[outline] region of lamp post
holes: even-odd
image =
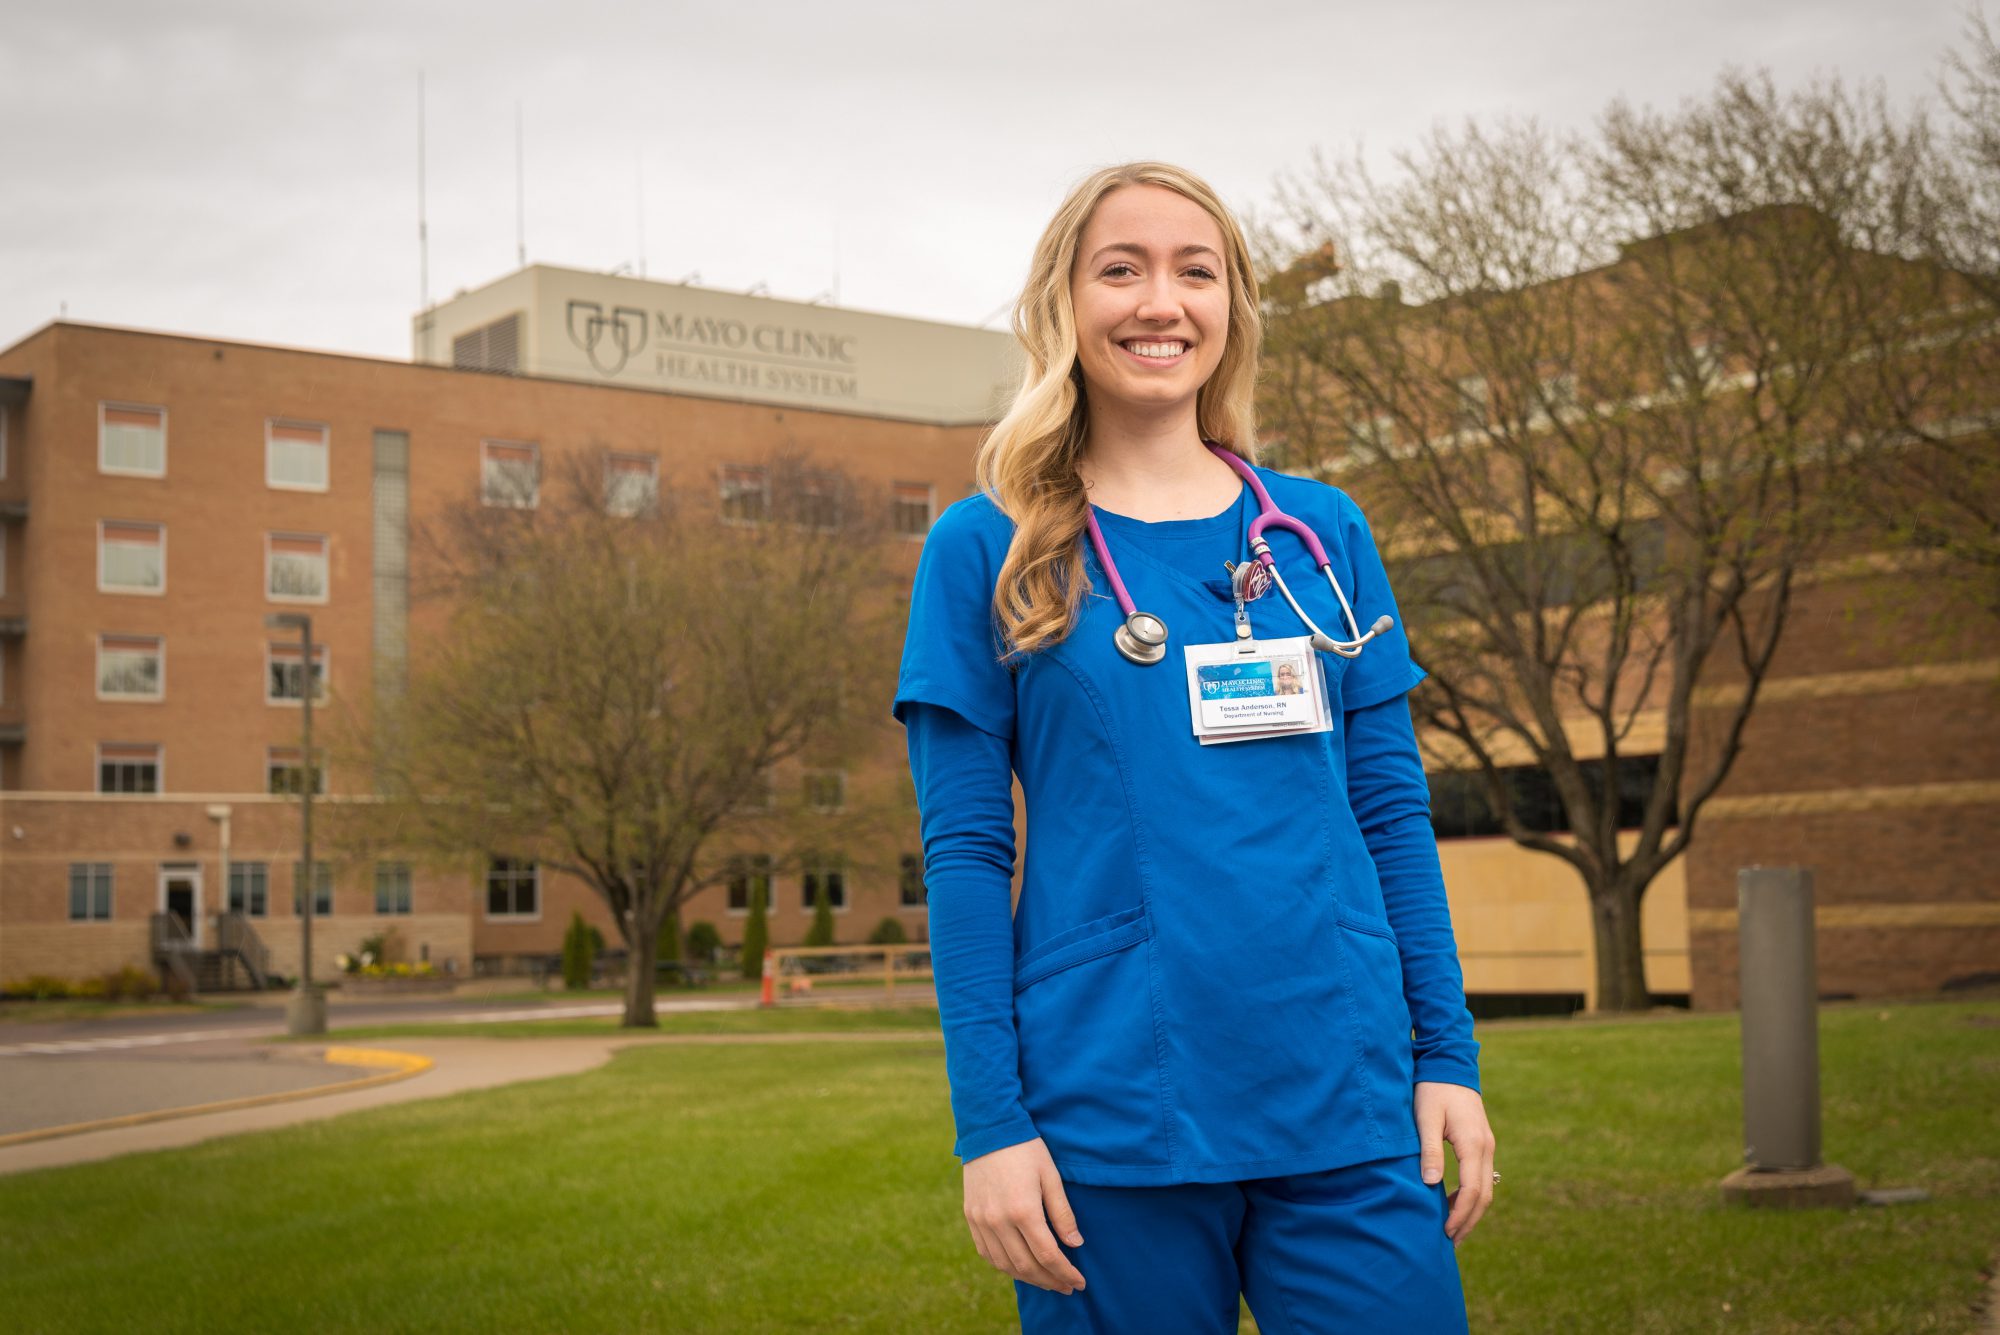
[[[301,637],[302,667],[302,756],[301,760],[302,864],[298,884],[302,952],[299,985],[287,1006],[287,1031],[294,1036],[326,1033],[326,998],[312,984],[312,922],[317,883],[313,859],[312,800],[316,783],[312,747],[312,712],[315,687],[311,616],[301,613],[278,613],[265,616],[265,625],[272,630],[298,629]]]

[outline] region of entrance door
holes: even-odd
[[[163,864],[160,870],[161,898],[162,911],[178,919],[189,940],[198,945],[201,939],[200,891],[201,877],[199,865]]]

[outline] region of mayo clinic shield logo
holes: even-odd
[[[593,366],[606,376],[614,376],[644,347],[647,336],[647,315],[641,308],[615,306],[607,316],[600,303],[573,299],[567,306],[567,329],[572,342],[585,352]]]

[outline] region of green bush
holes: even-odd
[[[74,999],[102,999],[106,998],[105,980],[100,978],[82,980],[70,986],[69,996]]]
[[[6,985],[4,990],[8,996],[39,1000],[68,998],[72,989],[66,980],[49,975],[37,974]]]
[[[682,958],[681,945],[680,916],[677,908],[669,911],[662,920],[656,939],[656,964],[678,964]]]
[[[834,917],[827,886],[823,877],[815,889],[814,902],[814,918],[803,943],[807,946],[826,946],[834,944]]]
[[[573,913],[571,922],[565,934],[562,951],[562,971],[566,990],[580,990],[589,986],[594,967],[596,948],[592,930],[578,911]]]
[[[686,937],[688,955],[692,961],[704,964],[712,964],[722,943],[720,933],[714,924],[705,920],[698,920],[689,927]]]
[[[871,945],[894,945],[907,943],[908,936],[900,920],[892,916],[882,918],[866,941]]]
[[[749,915],[746,921],[740,953],[740,968],[742,976],[749,979],[761,978],[764,956],[768,947],[768,922],[763,893],[752,893]]]
[[[142,999],[154,995],[159,989],[158,977],[150,971],[127,964],[116,971],[105,975],[103,979],[104,995],[113,999]]]

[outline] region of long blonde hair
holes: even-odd
[[[1159,162],[1136,162],[1098,170],[1072,189],[1040,237],[1012,323],[1026,360],[1021,386],[1009,409],[982,444],[975,461],[977,483],[1014,522],[1017,528],[996,583],[994,606],[1009,652],[1028,654],[1062,641],[1075,623],[1087,581],[1082,552],[1089,505],[1077,465],[1086,444],[1087,410],[1071,291],[1071,274],[1082,231],[1100,201],[1119,187],[1144,184],[1161,186],[1190,199],[1214,218],[1225,240],[1230,301],[1229,320],[1222,359],[1196,396],[1199,434],[1254,462],[1256,455],[1254,392],[1261,336],[1258,288],[1245,238],[1225,205],[1205,182],[1183,169]]]

